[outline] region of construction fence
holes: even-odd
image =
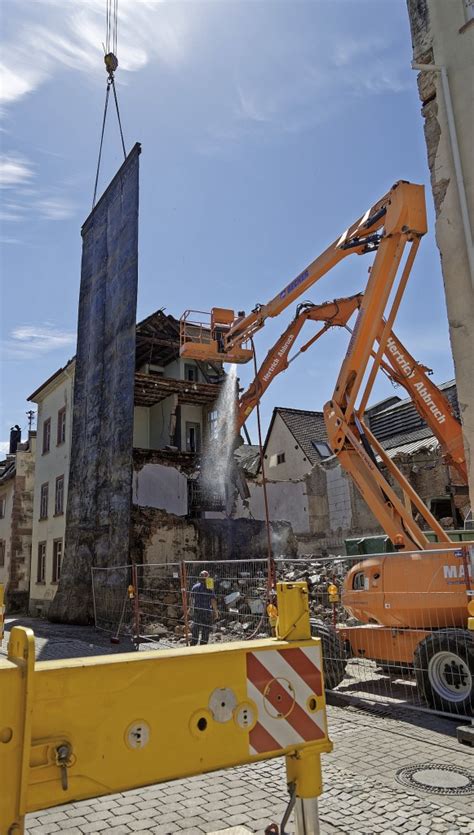
[[[466,580],[469,587],[470,565],[467,547],[446,556],[447,552],[375,554],[362,556],[295,559],[215,561],[209,562],[187,561],[173,563],[135,565],[112,569],[92,568],[92,579],[96,627],[131,640],[137,648],[168,648],[210,642],[224,642],[270,636],[273,630],[268,605],[274,602],[275,581],[307,581],[313,633],[322,639],[326,687],[350,700],[420,708],[469,717],[473,707],[474,657],[474,633],[467,630]],[[200,581],[206,584],[212,595],[200,597]],[[202,571],[208,571],[208,578],[199,578]],[[209,598],[216,600],[210,610]]]

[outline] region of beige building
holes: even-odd
[[[474,0],[407,0],[412,35],[414,68],[418,70],[418,81],[436,219],[436,238],[441,257],[451,341],[465,445],[468,463],[471,500],[474,496],[474,259],[473,244],[474,196]]]
[[[331,451],[327,443],[327,437],[323,413],[306,410],[276,407],[273,412],[264,447],[265,474],[270,481],[285,481],[302,478],[311,471],[314,464],[331,455]]]
[[[29,432],[27,442],[19,443],[14,453],[8,455],[4,461],[0,462],[0,582],[5,586],[7,611],[13,611],[26,605],[28,597],[32,543],[33,496],[35,472],[36,432]]]
[[[194,472],[213,417],[221,367],[211,368],[204,364],[179,359],[179,326],[174,318],[158,311],[137,325],[133,451],[131,482],[132,503],[137,513],[155,511],[185,518],[189,512],[189,498],[188,477]],[[72,440],[72,422],[75,361],[73,358],[27,398],[38,405],[38,447],[34,502],[30,595],[30,614],[45,614],[56,592],[61,571],[65,539],[68,483]],[[113,420],[112,414],[102,418]],[[137,541],[132,530],[132,542]]]
[[[66,503],[71,443],[74,360],[70,360],[64,367],[60,369],[31,394],[28,400],[37,404],[37,454],[33,510],[33,529],[29,610],[32,615],[41,614],[55,594],[60,574],[64,547]]]

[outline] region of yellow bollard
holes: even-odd
[[[290,792],[295,798],[296,835],[319,835],[318,797],[322,792],[322,780],[320,750],[310,746],[286,755],[287,782]],[[279,617],[277,627],[277,637],[289,640],[305,640],[311,638],[308,591],[306,583],[277,583]],[[314,706],[310,705],[310,709],[317,710],[320,706],[315,699]]]

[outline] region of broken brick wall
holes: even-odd
[[[238,559],[265,559],[267,555],[267,541],[266,526],[263,521],[246,519],[185,519],[156,509],[133,506],[132,511],[131,538],[130,551],[132,561],[139,563],[155,563],[178,562],[182,560],[210,560],[214,561]],[[290,524],[283,522],[271,524],[272,546],[275,556],[285,555],[295,556],[297,552],[297,543]]]

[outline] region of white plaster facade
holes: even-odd
[[[64,546],[66,508],[72,428],[73,387],[75,362],[72,360],[30,396],[29,400],[36,403],[38,407],[37,424],[37,448],[33,511],[33,527],[30,592],[30,613],[36,614],[46,608],[56,592]],[[57,480],[63,477],[62,492],[63,497],[61,511],[57,513],[55,504]],[[42,486],[48,484],[48,496],[46,514],[41,512]],[[44,448],[46,421],[50,421],[49,442],[49,450]],[[65,421],[64,432],[58,431],[58,424],[61,420]]]
[[[436,211],[436,238],[441,257],[451,341],[455,368],[456,382],[468,464],[471,504],[474,498],[474,286],[472,243],[474,220],[474,121],[473,98],[474,58],[474,13],[472,0],[407,0],[413,43],[413,57],[416,64],[436,66],[437,71],[427,69],[419,72],[418,80],[430,172],[433,197]],[[453,119],[450,127],[448,120],[449,102],[442,75],[444,70],[452,106]],[[459,155],[460,177],[455,173],[456,144]],[[462,212],[463,192],[467,210]]]
[[[302,478],[312,470],[312,464],[309,460],[278,412],[276,412],[265,444],[265,470],[267,478],[272,481],[285,481]],[[280,460],[283,454],[285,460]]]

